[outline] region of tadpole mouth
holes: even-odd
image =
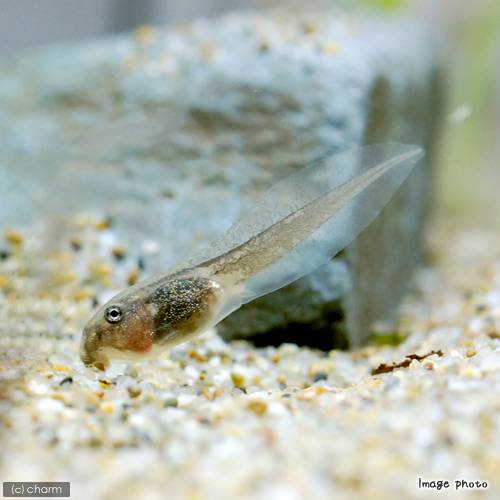
[[[94,368],[103,371],[109,366],[109,361],[104,355],[96,356],[92,355],[85,351],[80,354],[81,359],[85,366],[89,368]]]
[[[109,366],[109,359],[103,354],[101,349],[97,342],[97,336],[95,332],[89,332],[84,328],[80,348],[80,357],[85,366],[89,368],[94,368],[103,371]]]
[[[82,357],[82,360],[84,364],[87,368],[93,368],[104,372],[109,365],[109,361],[107,359],[103,358],[95,359],[87,357],[87,358]]]

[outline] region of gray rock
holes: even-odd
[[[44,50],[24,59],[13,72],[0,77],[1,192],[3,209],[0,226],[34,224],[58,215],[84,210],[113,216],[118,237],[140,255],[142,241],[151,237],[161,244],[160,255],[148,257],[147,268],[150,272],[166,268],[228,227],[241,209],[266,187],[324,153],[359,144],[392,141],[422,144],[429,151],[424,168],[414,173],[380,217],[348,250],[308,277],[243,307],[224,321],[219,332],[226,338],[254,338],[263,343],[287,340],[324,346],[363,344],[375,319],[390,319],[421,257],[422,232],[429,208],[433,152],[441,109],[441,80],[432,44],[425,30],[403,19],[355,19],[328,13],[291,16],[279,11],[261,14],[237,13],[165,31],[154,30]]]

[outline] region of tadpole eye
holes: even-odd
[[[119,306],[113,305],[112,305],[105,310],[105,317],[106,321],[112,324],[117,323],[121,320],[123,315],[122,310]]]

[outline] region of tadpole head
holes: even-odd
[[[127,358],[140,357],[148,354],[153,345],[155,330],[155,306],[140,300],[126,300],[116,297],[96,311],[84,328],[80,348],[80,357],[86,366],[104,370],[109,366],[110,358]]]

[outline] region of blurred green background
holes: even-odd
[[[499,225],[497,215],[500,208],[499,176],[500,134],[500,1],[481,0],[476,2],[441,2],[443,31],[447,45],[447,63],[449,67],[448,119],[444,134],[441,155],[441,171],[438,200],[442,200],[441,207],[446,215],[480,225]],[[463,122],[455,119],[463,109]],[[454,8],[460,4],[461,11],[455,13]]]
[[[436,189],[437,215],[451,223],[500,228],[499,216],[500,208],[500,32],[500,2],[496,0],[477,0],[473,1],[455,0],[361,0],[359,4],[379,11],[399,13],[404,10],[418,17],[436,33],[442,45],[443,64],[447,75],[447,114],[445,118],[440,153],[440,168]]]

